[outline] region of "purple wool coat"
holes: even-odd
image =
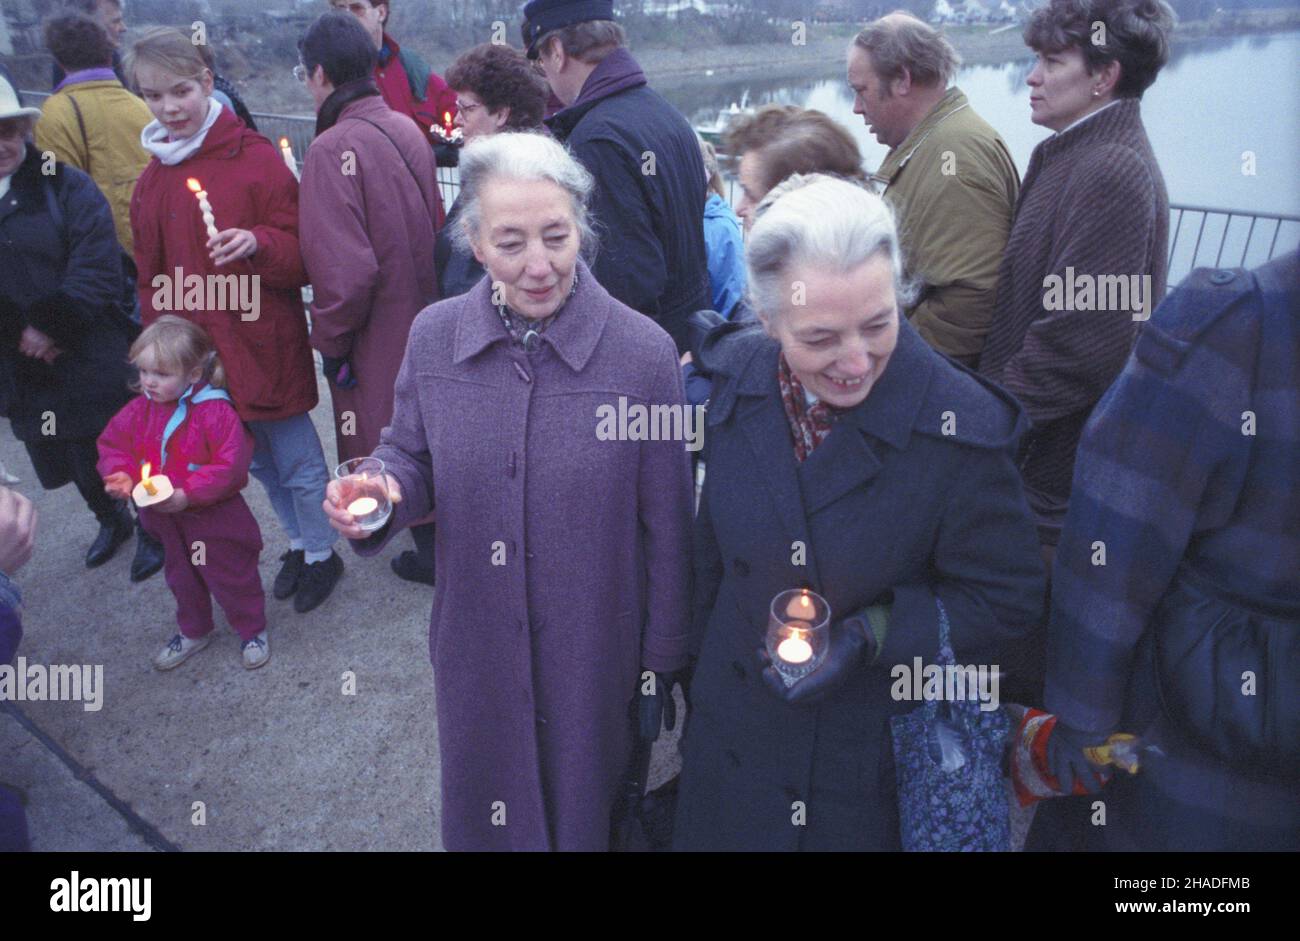
[[[363,555],[375,554],[399,529],[434,513],[436,530],[436,579],[430,633],[440,744],[443,843],[450,850],[607,850],[611,807],[632,746],[628,717],[641,670],[674,671],[687,662],[692,492],[688,453],[681,441],[598,440],[599,406],[684,403],[684,393],[675,345],[659,325],[612,298],[579,261],[579,286],[530,356],[512,344],[491,300],[488,277],[466,294],[431,306],[417,316],[397,380],[393,418],[376,452],[399,482],[404,496],[387,530],[353,546]]]

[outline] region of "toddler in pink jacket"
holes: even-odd
[[[214,629],[212,598],[216,598],[241,640],[243,665],[253,670],[269,660],[264,593],[257,565],[262,542],[259,526],[239,492],[247,483],[254,445],[224,389],[225,376],[210,338],[198,325],[168,314],[146,328],[130,349],[130,360],[139,369],[141,396],[131,401],[112,419],[98,439],[99,469],[107,492],[122,499],[130,496],[148,463],[152,476],[165,475],[175,491],[166,500],[141,509],[141,523],[165,547],[164,579],[176,598],[179,630],[153,659],[155,668],[171,670],[210,643]]]

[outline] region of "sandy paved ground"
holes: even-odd
[[[156,673],[149,660],[174,629],[174,602],[160,574],[137,586],[127,580],[133,541],[97,571],[86,571],[83,558],[97,527],[73,487],[43,492],[7,422],[0,422],[0,460],[23,480],[16,488],[35,502],[41,517],[37,550],[18,578],[25,597],[25,638],[19,653],[31,663],[103,665],[103,708],[91,713],[75,702],[25,702],[0,706],[0,779],[25,791],[35,850],[117,850],[177,847],[188,850],[424,850],[438,848],[438,747],[426,632],[431,590],[400,581],[389,571],[389,558],[410,545],[405,537],[378,559],[360,559],[346,550],[344,578],[328,602],[305,616],[269,595],[285,542],[261,487],[254,482],[243,492],[263,529],[262,575],[268,598],[272,659],[261,671],[242,669],[236,636],[222,622],[218,641],[172,673]],[[312,412],[331,461],[335,444],[327,403]],[[653,782],[665,778],[675,768],[675,748],[661,740]],[[356,695],[342,694],[344,671],[356,673]],[[202,802],[205,822],[196,825],[196,802]]]

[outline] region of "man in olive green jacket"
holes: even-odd
[[[893,13],[870,24],[859,33],[848,51],[848,81],[856,93],[855,108],[879,142],[892,148],[873,177],[896,214],[907,275],[921,290],[906,312],[914,327],[934,348],[974,368],[992,321],[999,267],[1019,190],[1019,176],[1003,139],[971,108],[963,92],[947,85],[960,62],[957,52],[935,29],[906,13]]]
[[[53,153],[56,159],[89,174],[109,202],[119,242],[129,258],[133,251],[129,206],[136,182],[151,156],[140,143],[141,131],[153,118],[146,103],[124,88],[111,69],[113,47],[109,38],[95,21],[79,13],[66,13],[49,20],[44,29],[47,46],[67,74],[47,100],[35,128],[34,141],[39,150]]]

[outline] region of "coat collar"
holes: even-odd
[[[934,363],[928,346],[906,319],[900,317],[898,341],[885,371],[864,401],[839,419],[901,451],[907,445],[931,379]],[[770,339],[758,354],[751,356],[737,378],[736,394],[743,397],[775,395],[778,343]]]
[[[901,143],[889,152],[879,168],[872,176],[873,180],[887,186],[931,133],[944,121],[953,115],[969,107],[966,95],[954,85]]]
[[[121,85],[114,70],[108,67],[84,69],[69,74],[55,87],[54,92],[56,93],[72,85],[81,85],[87,88],[96,87],[120,87]]]
[[[243,123],[229,107],[221,106],[219,116],[208,132],[195,157],[205,157],[217,159],[231,159],[238,156],[242,149],[244,133],[248,131]]]
[[[626,90],[647,84],[646,76],[627,48],[619,47],[604,58],[588,77],[574,102],[545,121],[552,133],[562,140],[570,134],[584,115],[600,101]]]
[[[598,343],[610,314],[612,298],[597,282],[584,262],[580,258],[577,262],[578,284],[577,289],[548,329],[542,335],[542,342],[551,346],[562,360],[576,373],[584,369]],[[453,363],[460,364],[494,344],[509,342],[509,335],[491,299],[492,283],[490,278],[484,278],[465,296],[456,332]]]
[[[791,439],[776,380],[779,345],[769,338],[758,339],[750,332],[741,342],[757,345],[734,380],[735,398],[723,405],[724,414],[710,414],[711,423],[724,420],[733,407],[752,449],[755,471],[768,489],[777,513],[789,535],[807,546],[809,572],[816,586],[818,577],[807,517],[871,480],[883,464],[884,448],[903,449],[908,443],[936,367],[931,350],[905,319],[900,323],[899,338],[886,370],[866,399],[839,420],[840,424],[803,464],[795,462]]]
[[[1117,101],[1043,141],[1035,149],[1045,159],[1083,147],[1088,147],[1098,142],[1111,140],[1132,141],[1135,135],[1144,134],[1140,113],[1140,101],[1135,98],[1125,98]]]

